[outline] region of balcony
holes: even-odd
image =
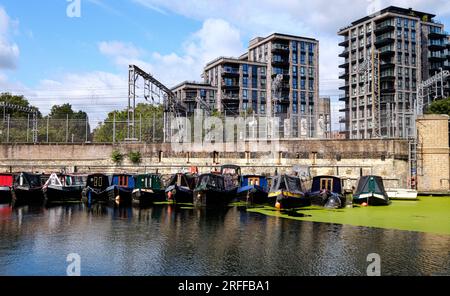
[[[285,52],[289,53],[289,45],[282,44],[278,43],[274,43],[272,46],[272,52],[287,53]]]
[[[388,32],[392,31],[396,28],[395,27],[392,23],[387,23],[383,24],[384,23],[377,25],[375,31],[374,31],[376,35],[377,35]]]
[[[345,102],[349,100],[349,95],[347,94],[343,94],[339,95],[339,101],[341,101]]]
[[[441,32],[431,32],[428,34],[428,38],[431,39],[442,39],[446,38],[449,34],[448,33],[444,31],[439,31]]]
[[[339,54],[339,57],[342,57],[347,58],[349,54],[349,51],[347,47],[343,52]]]
[[[346,36],[344,41],[340,42],[339,45],[340,46],[348,46],[349,40],[348,36]]]
[[[222,81],[222,88],[227,89],[239,89],[239,87],[240,87],[238,82],[237,81],[230,83],[225,83],[225,81]]]
[[[343,79],[347,77],[348,77],[349,74],[345,71],[341,71],[340,73],[339,71],[339,79]]]
[[[430,42],[430,44],[428,46],[429,50],[434,51],[439,51],[444,50],[447,46],[448,45],[442,42]]]
[[[447,60],[447,56],[438,52],[433,52],[427,56],[430,62],[441,62]]]
[[[340,90],[346,90],[348,89],[350,85],[348,81],[347,80],[344,84],[340,84],[339,87]]]
[[[380,65],[380,69],[383,70],[395,67],[395,64],[391,61],[387,61],[389,62],[382,62]]]
[[[223,69],[222,76],[238,76],[240,75],[239,68],[235,68],[225,67]]]
[[[384,49],[380,51],[380,58],[384,58],[391,57],[395,55],[395,51],[391,48],[387,48],[389,49]]]
[[[272,58],[272,64],[275,66],[285,66],[289,65],[289,60],[287,59],[278,59]]]
[[[375,45],[377,47],[383,46],[394,43],[395,41],[395,39],[391,37],[383,37],[381,36],[376,38]]]

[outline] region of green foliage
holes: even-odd
[[[123,161],[124,157],[124,156],[120,151],[116,150],[114,150],[111,155],[111,159],[115,164],[119,164]]]
[[[161,142],[163,138],[163,128],[164,124],[163,122],[164,114],[162,105],[153,105],[140,103],[136,107],[136,128],[135,130],[137,139],[140,137],[140,133],[142,130],[142,142]],[[128,130],[127,123],[128,114],[126,109],[121,111],[114,111],[109,113],[107,118],[104,122],[97,126],[93,132],[93,139],[97,142],[113,142],[114,118],[114,114],[116,119],[115,130],[115,139],[117,142],[124,141],[127,137]],[[142,128],[140,125],[140,120],[142,117]],[[155,127],[153,129],[153,123],[155,123]],[[153,135],[153,130],[156,133]]]
[[[140,152],[138,151],[135,152],[131,151],[130,153],[129,151],[128,157],[133,164],[137,164],[141,163],[142,157]]]
[[[73,137],[74,142],[84,142],[86,138],[86,121],[88,117],[86,112],[82,111],[75,112],[72,108],[71,104],[68,103],[60,105],[54,105],[51,109],[50,114],[44,118],[49,120],[49,141],[52,142],[67,142],[65,141],[71,142]],[[87,130],[88,134],[88,140],[91,140],[89,122],[88,124]],[[67,125],[67,120],[69,120],[68,132],[66,135]]]
[[[437,100],[431,103],[426,113],[431,114],[446,114],[450,116],[450,98],[445,99]]]

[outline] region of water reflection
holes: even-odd
[[[89,275],[365,275],[367,265],[366,258],[369,253],[379,253],[382,259],[382,274],[409,275],[450,275],[449,236],[321,223],[303,222],[251,213],[240,207],[232,207],[219,210],[202,209],[173,205],[156,205],[148,208],[126,207],[110,207],[99,204],[88,207],[82,204],[46,208],[33,206],[14,208],[0,205],[0,275],[65,275],[66,257],[68,253],[79,253],[82,259],[82,274]]]

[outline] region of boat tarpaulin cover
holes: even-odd
[[[360,178],[355,194],[353,196],[357,198],[359,195],[369,193],[373,193],[381,195],[383,195],[387,201],[388,197],[384,187],[382,178],[379,176],[364,176]]]
[[[303,192],[302,186],[300,178],[299,178],[295,176],[284,175],[280,175],[282,176],[277,176],[273,178],[271,189],[272,192],[280,190],[284,190],[292,192]]]

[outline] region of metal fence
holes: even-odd
[[[37,120],[36,129],[34,129],[33,120],[24,118],[11,118],[7,116],[0,123],[0,143],[34,143],[34,134],[36,134],[37,143],[111,143],[126,142],[130,137],[129,129],[133,129],[126,120],[96,121],[85,119],[56,119],[46,118]],[[290,117],[282,116],[279,121],[277,134],[279,138],[326,138],[327,134],[319,133],[319,123],[314,116],[294,116]],[[242,135],[237,135],[238,128],[233,127],[231,131],[225,122],[237,118],[230,116],[219,116],[214,119],[222,121],[223,133],[223,139],[227,138],[227,133],[235,133],[237,139],[262,138],[267,138],[267,128],[261,128],[261,125],[266,125],[270,118],[264,116],[243,116],[245,124],[245,130]],[[134,137],[138,142],[149,143],[160,143],[164,141],[164,119],[157,117],[145,118],[137,115],[134,128]],[[196,123],[193,116],[180,118],[182,122],[189,121],[191,128],[191,135],[194,135],[194,127]],[[207,124],[204,117],[200,123],[205,137],[208,133]],[[174,120],[171,127],[175,127]],[[170,135],[166,139],[170,140]]]

